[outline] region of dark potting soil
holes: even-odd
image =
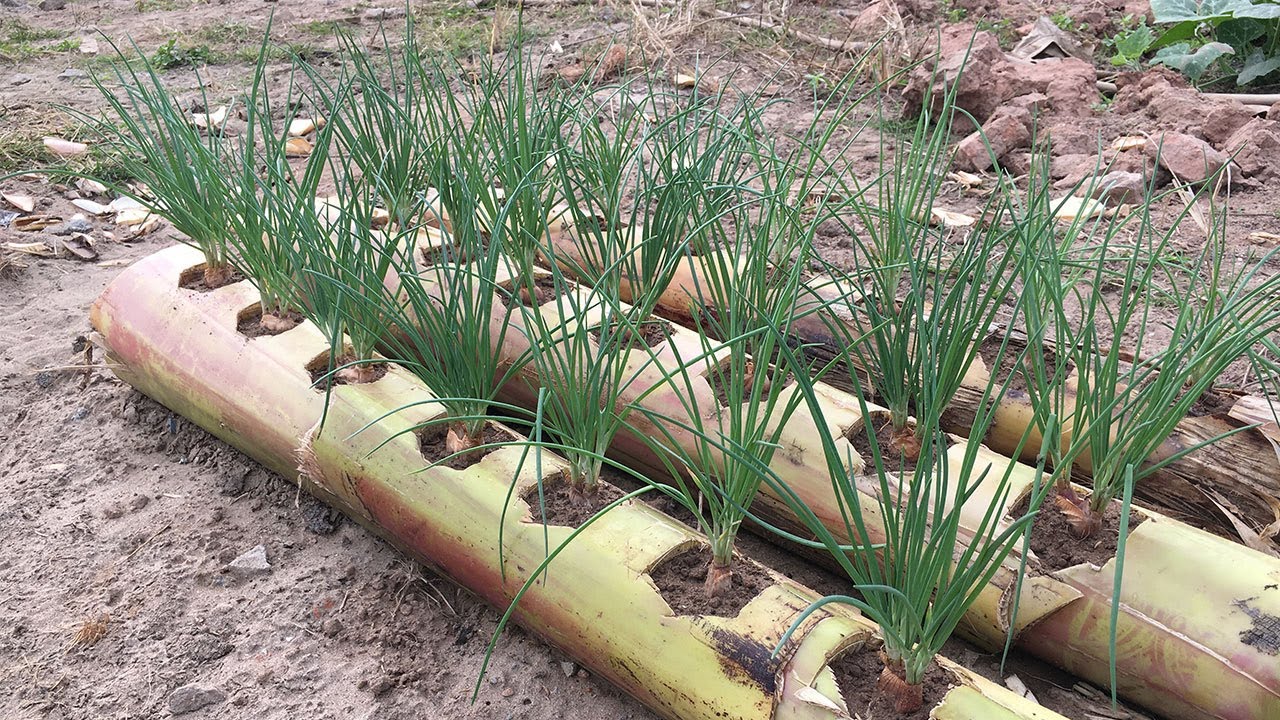
[[[186,269],[180,274],[179,283],[180,288],[197,292],[208,292],[246,279],[241,273],[233,270],[228,280],[223,285],[211,286],[205,280],[204,271],[206,267],[203,263],[194,267]]]
[[[534,523],[572,527],[578,527],[625,494],[622,491],[606,482],[599,482],[592,493],[574,493],[566,482],[558,480],[543,483],[541,499],[537,486],[531,488],[520,497],[530,506],[532,519]]]
[[[638,323],[635,329],[624,329],[625,338],[620,341],[615,340],[615,345],[622,349],[633,349],[645,346],[649,348],[653,348],[670,339],[672,327],[671,323],[664,320],[649,320]],[[601,343],[601,331],[598,327],[590,330],[590,335],[597,343]]]
[[[895,706],[895,699],[882,693],[877,683],[884,666],[878,650],[858,649],[845,653],[830,664],[837,683],[850,713],[854,717],[894,720],[928,720],[931,710],[941,703],[946,694],[955,684],[953,677],[931,662],[922,682],[923,703],[917,711],[900,715]]]
[[[711,562],[711,552],[708,546],[696,546],[661,563],[650,574],[664,599],[677,615],[706,615],[722,617],[734,617],[763,590],[773,584],[773,579],[759,566],[747,558],[736,557],[731,571],[732,583],[719,597],[708,598],[704,590],[706,575]]]
[[[1030,547],[1040,561],[1042,571],[1049,572],[1063,569],[1087,562],[1100,566],[1116,555],[1119,535],[1120,508],[1118,503],[1111,503],[1105,512],[1102,528],[1088,538],[1079,538],[1070,524],[1067,515],[1060,510],[1055,501],[1057,491],[1051,491],[1046,498],[1032,526]],[[1011,512],[1012,517],[1020,517],[1027,512],[1029,500],[1024,498]],[[1131,511],[1129,523],[1130,533],[1146,519]]]
[[[1227,414],[1238,400],[1238,395],[1213,389],[1209,389],[1196,400],[1189,409],[1187,414],[1191,417],[1198,417]]]
[[[248,311],[241,313],[237,319],[237,331],[246,337],[251,338],[276,335],[286,331],[288,329],[274,330],[268,330],[261,325],[262,311],[260,306],[255,306]],[[304,321],[303,317],[298,311],[289,310],[284,313],[283,317],[295,326]]]
[[[534,301],[530,302],[530,289],[521,281],[511,281],[503,284],[505,290],[499,292],[501,300],[505,307],[511,308],[513,299],[521,306],[528,307],[541,307],[558,296],[556,283],[551,275],[539,275],[534,279],[533,296]],[[516,288],[513,295],[512,288]]]
[[[445,451],[447,430],[447,424],[439,423],[423,428],[416,433],[419,443],[419,447],[424,459],[433,464],[438,463],[455,470],[463,470],[481,461],[484,457],[501,448],[495,447],[486,447],[444,460],[450,454]],[[481,435],[481,444],[499,443],[514,440],[514,436],[500,427],[492,424],[486,424]]]
[[[329,377],[330,368],[329,357],[326,352],[309,363],[306,368],[310,375],[314,390],[321,392],[327,391],[332,384],[340,385],[353,384],[353,379],[350,372],[340,371]],[[388,364],[383,362],[366,364],[366,367],[371,368],[371,374],[359,384],[374,382],[385,376],[389,370]],[[340,368],[354,361],[354,355],[344,354],[333,361],[332,368]]]

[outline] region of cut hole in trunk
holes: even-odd
[[[512,279],[499,283],[500,290],[499,294],[502,302],[507,308],[511,308],[513,300],[520,306],[529,307],[540,307],[551,301],[564,292],[568,292],[572,284],[565,282],[562,286],[558,287],[553,277],[548,274],[539,274],[534,279],[532,295],[527,282],[519,279]]]
[[[467,438],[450,438],[452,432],[456,437],[462,428],[454,428],[451,424],[440,422],[420,429],[415,434],[418,440],[420,450],[425,460],[433,464],[439,463],[455,470],[463,470],[476,464],[489,454],[501,448],[493,447],[474,449],[455,455],[456,450],[466,448]],[[507,442],[520,439],[512,433],[493,423],[487,423],[482,430],[480,439],[471,447],[477,447],[492,443]]]
[[[212,268],[206,262],[183,270],[179,276],[179,288],[200,292],[208,292],[227,285],[244,280],[244,276],[229,265],[225,265]]]
[[[732,363],[732,359],[726,358],[703,372],[702,376],[709,384],[720,407],[728,407],[734,400],[734,387],[738,378],[734,377],[735,372]],[[756,373],[756,366],[754,360],[746,360],[742,373],[742,388],[736,395],[742,402],[746,402],[753,390],[755,381],[763,382],[764,386],[760,390],[762,398],[766,397],[772,387],[767,373]],[[784,388],[794,383],[794,378],[788,374],[783,382]]]
[[[591,491],[572,487],[564,477],[558,476],[543,479],[540,499],[538,487],[534,486],[522,493],[521,498],[530,506],[532,522],[569,527],[578,527],[624,495],[622,491],[602,479]]]
[[[703,615],[734,618],[753,599],[775,582],[761,567],[745,557],[736,556],[730,571],[730,581],[716,597],[708,597],[706,584],[712,556],[709,546],[699,545],[666,559],[652,569],[650,575],[664,599],[677,615]]]
[[[420,246],[420,261],[423,266],[448,265],[462,265],[470,262],[475,259],[469,249],[454,242],[441,242],[437,244],[425,245]],[[481,253],[488,245],[487,241],[481,243]]]
[[[993,381],[993,386],[998,389],[1008,380],[1007,394],[1013,397],[1026,397],[1028,393],[1028,384],[1026,374],[1031,372],[1032,365],[1028,356],[1022,353],[1027,346],[1025,338],[1010,337],[1004,353],[1000,353],[1003,341],[998,335],[984,339],[979,348],[979,353]],[[1047,372],[1051,379],[1057,371],[1059,359],[1056,353],[1051,347],[1045,345],[1040,348]],[[1073,369],[1068,360],[1062,360],[1067,363],[1065,371],[1068,375]]]
[[[855,423],[844,435],[867,464],[864,473],[870,474],[874,472],[872,444],[866,429],[868,425],[873,428],[884,466],[889,472],[907,477],[914,473],[921,449],[919,440],[915,435],[915,423],[909,423],[901,430],[894,430],[890,414],[881,412],[871,414],[862,422]],[[951,438],[945,435],[947,447],[951,445]]]
[[[1200,395],[1189,408],[1187,415],[1191,417],[1198,417],[1228,414],[1235,405],[1239,399],[1240,395],[1236,393],[1222,389],[1210,388]]]
[[[374,382],[386,375],[389,369],[388,364],[384,362],[368,362],[348,367],[342,367],[355,361],[355,357],[349,349],[333,360],[331,367],[329,352],[321,353],[306,364],[305,369],[310,375],[314,391],[324,392],[332,385],[354,385]],[[343,368],[329,378],[330,367],[335,368]]]
[[[949,690],[956,684],[952,676],[931,662],[921,683],[915,686],[907,685],[904,678],[886,667],[883,654],[869,644],[849,650],[830,663],[838,687],[851,715],[855,717],[883,719],[928,720],[931,710],[942,702]]]
[[[298,311],[288,310],[282,314],[272,313],[264,315],[260,302],[255,304],[237,313],[237,331],[249,338],[272,336],[285,332],[299,325],[305,319]]]
[[[672,324],[664,320],[647,320],[635,324],[634,328],[628,327],[621,321],[614,321],[612,332],[623,334],[622,338],[613,338],[612,343],[615,350],[622,351],[644,347],[653,348],[671,339]],[[592,338],[599,344],[601,343],[602,330],[598,325],[589,331]]]
[[[1030,546],[1040,563],[1040,571],[1051,572],[1086,563],[1101,566],[1115,556],[1118,545],[1120,518],[1120,504],[1115,502],[1109,504],[1104,514],[1100,528],[1090,536],[1081,538],[1069,515],[1059,508],[1057,488],[1049,492],[1032,526]],[[1016,518],[1026,514],[1030,498],[1023,498],[1011,511],[1011,517]],[[1137,513],[1130,511],[1129,532],[1131,532],[1146,519]]]

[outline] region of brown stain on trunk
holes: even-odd
[[[777,675],[780,663],[772,655],[772,650],[759,642],[723,628],[712,628],[709,634],[714,648],[718,651],[722,668],[728,676],[740,675],[760,687],[766,695],[773,695],[777,686]]]

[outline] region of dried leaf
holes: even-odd
[[[292,120],[288,127],[287,134],[292,137],[301,137],[310,134],[323,126],[325,122],[323,118],[316,119],[297,117]]]
[[[930,209],[930,223],[936,225],[940,224],[946,227],[968,227],[976,224],[976,218],[960,213],[940,208],[935,207]]]
[[[228,110],[227,106],[220,106],[211,113],[192,113],[192,124],[196,127],[203,130],[220,130],[225,123],[228,115]]]
[[[29,196],[4,193],[2,198],[11,205],[25,213],[30,213],[34,211],[35,207],[35,199]]]
[[[1028,60],[1040,57],[1072,57],[1089,62],[1093,61],[1092,52],[1079,44],[1073,36],[1062,29],[1049,18],[1043,16],[1037,19],[1028,35],[1009,53],[1015,57]]]
[[[33,215],[16,219],[12,223],[13,228],[20,231],[29,232],[40,230],[57,224],[61,222],[61,218],[57,216],[45,214]]]
[[[835,702],[819,691],[811,687],[807,686],[799,689],[795,694],[795,698],[800,701],[839,713],[843,713],[840,707]]]
[[[108,206],[111,212],[119,212],[130,209],[140,209],[144,208],[143,204],[131,197],[121,196],[112,201]]]
[[[1256,244],[1280,244],[1280,235],[1273,233],[1258,231],[1249,233],[1248,238],[1249,242]]]
[[[312,144],[304,138],[298,137],[291,137],[286,141],[285,148],[285,153],[286,157],[305,157],[309,156],[313,148]]]
[[[112,212],[112,208],[108,205],[104,205],[85,198],[79,198],[71,201],[74,206],[91,214],[97,216],[105,215]]]
[[[1111,149],[1120,152],[1144,147],[1147,142],[1147,138],[1142,136],[1122,136],[1117,138],[1111,145]]]
[[[1211,490],[1202,490],[1222,513],[1228,518],[1243,543],[1253,549],[1270,556],[1280,558],[1280,549],[1270,539],[1264,538],[1250,527],[1239,515],[1239,510],[1234,504],[1215,491]]]
[[[1208,221],[1201,206],[1196,199],[1196,195],[1185,185],[1179,185],[1176,190],[1178,195],[1184,202],[1189,215],[1194,222],[1202,231],[1206,238],[1210,237],[1211,233]]]
[[[1085,219],[1097,216],[1105,211],[1105,206],[1102,202],[1092,199],[1081,198],[1072,196],[1070,197],[1051,201],[1055,209],[1055,218],[1061,222],[1070,222],[1080,219]]]
[[[84,233],[74,233],[62,243],[64,249],[70,254],[81,260],[90,261],[98,259],[98,254],[94,247],[92,237]]]
[[[1004,684],[1014,693],[1038,703],[1037,699],[1031,691],[1016,674],[1012,674],[1004,679]]]
[[[19,243],[5,242],[2,247],[6,250],[17,253],[42,257],[56,257],[56,251],[45,242]]]
[[[62,157],[71,157],[81,155],[88,151],[88,145],[51,136],[47,136],[42,139],[45,146],[52,154]]]
[[[697,86],[697,79],[691,75],[681,73],[677,73],[674,75],[673,82],[677,89],[691,89]]]

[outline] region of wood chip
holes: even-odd
[[[0,247],[11,252],[41,257],[56,257],[56,251],[45,242],[19,243],[6,242]]]
[[[930,209],[930,223],[934,225],[941,225],[945,227],[968,227],[976,224],[976,218],[965,214],[935,207]]]
[[[62,243],[64,251],[81,260],[88,261],[96,260],[98,257],[92,238],[88,234],[82,233],[74,233]]]
[[[151,217],[152,213],[144,208],[128,208],[118,212],[115,219],[116,225],[131,226],[140,225],[144,223]]]
[[[87,178],[82,178],[76,181],[76,187],[83,193],[95,195],[102,195],[107,193],[108,189],[104,184]]]
[[[286,157],[306,157],[311,154],[313,147],[311,143],[304,138],[298,137],[291,137],[286,141],[285,148],[285,153]]]
[[[1055,219],[1061,222],[1072,222],[1078,219],[1087,219],[1104,213],[1106,209],[1103,203],[1093,199],[1087,199],[1073,196],[1067,198],[1051,200],[1052,205],[1056,208],[1054,213]]]
[[[986,179],[982,176],[962,171],[955,171],[947,174],[948,178],[958,183],[966,189],[981,187],[984,183]]]
[[[35,201],[33,197],[22,195],[3,193],[3,199],[9,204],[25,213],[30,213],[34,211],[35,207]]]
[[[287,134],[292,137],[300,137],[311,134],[316,130],[324,126],[324,122],[323,118],[316,119],[299,117],[293,119],[288,126]]]
[[[1037,699],[1031,691],[1016,674],[1012,674],[1004,679],[1004,684],[1013,692],[1034,702],[1038,703]]]
[[[193,125],[199,129],[206,130],[218,130],[222,128],[226,121],[228,114],[228,110],[227,106],[220,106],[210,113],[193,113],[191,120]]]
[[[88,151],[88,145],[81,143],[50,136],[43,137],[44,146],[52,153],[60,157],[71,157],[81,155]]]
[[[1120,152],[1144,147],[1147,142],[1147,138],[1142,136],[1120,136],[1111,145],[1111,149]]]
[[[71,201],[74,206],[92,215],[99,216],[108,214],[112,212],[112,208],[108,205],[101,204],[86,198],[78,198]]]
[[[58,224],[62,221],[60,217],[52,215],[43,214],[41,215],[33,215],[16,219],[12,223],[13,228],[20,231],[29,232],[40,230]]]

